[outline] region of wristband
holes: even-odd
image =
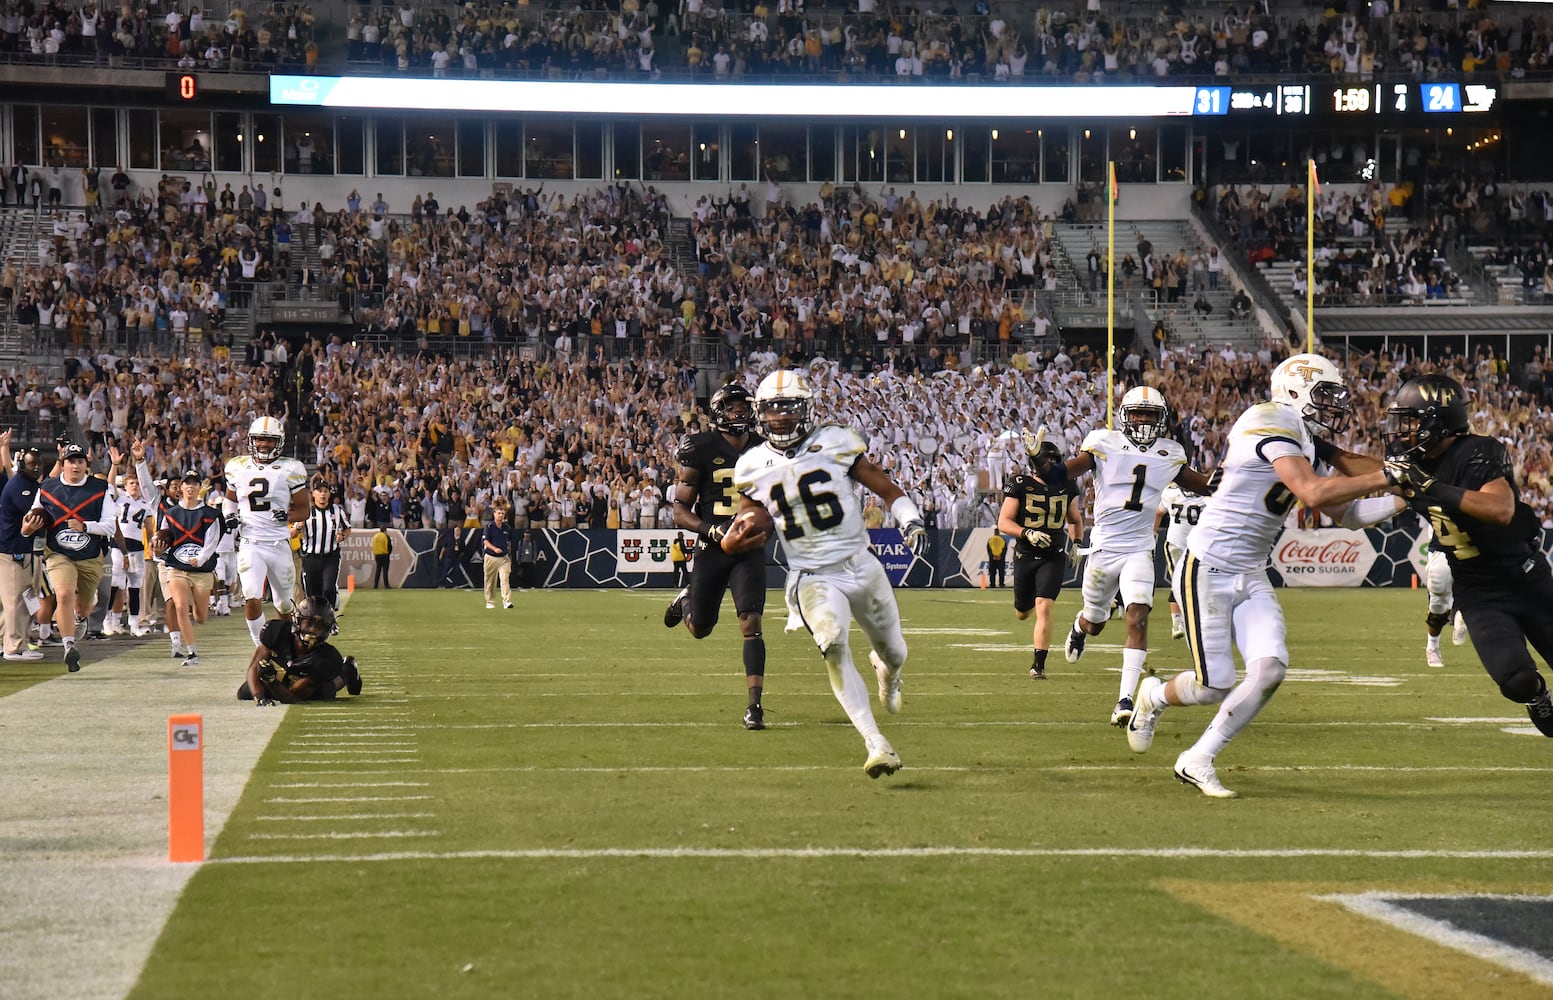
[[[1436,481],[1425,491],[1425,495],[1440,502],[1444,505],[1459,511],[1467,491],[1460,486]]]

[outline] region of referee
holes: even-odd
[[[325,480],[315,476],[311,484],[311,504],[306,518],[299,523],[304,595],[327,601],[332,609],[339,611],[337,585],[341,559],[341,541],[350,534],[348,515],[343,506],[335,501],[331,487]]]

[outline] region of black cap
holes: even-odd
[[[88,459],[87,451],[81,446],[77,444],[68,444],[61,449],[60,458],[63,461],[75,458]]]
[[[199,482],[203,481],[203,474],[196,470],[191,469],[184,472],[180,479],[183,481],[190,481]]]

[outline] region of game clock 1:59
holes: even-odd
[[[1332,90],[1332,111],[1341,113],[1378,111],[1375,102],[1375,95],[1372,89],[1367,87],[1340,87]]]

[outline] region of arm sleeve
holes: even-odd
[[[109,496],[105,496],[99,519],[85,522],[87,533],[104,537],[111,539],[117,530],[118,504]]]
[[[1355,500],[1346,505],[1337,519],[1341,527],[1348,529],[1358,529],[1372,526],[1390,519],[1405,510],[1406,506],[1400,497],[1390,496],[1382,496]]]

